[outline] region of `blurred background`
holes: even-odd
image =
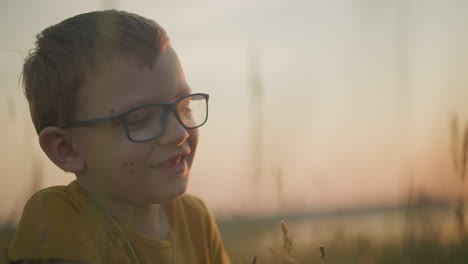
[[[194,91],[210,93],[210,121],[200,129],[201,139],[188,191],[202,197],[217,218],[226,246],[234,261],[249,261],[255,254],[271,264],[273,252],[281,252],[281,232],[278,221],[285,219],[299,251],[299,259],[308,263],[319,263],[317,245],[324,243],[330,250],[329,259],[337,263],[341,257],[352,263],[468,263],[464,218],[468,193],[465,179],[468,141],[468,2],[463,0],[250,0],[104,1],[13,1],[1,0],[0,5],[0,121],[2,125],[0,144],[0,225],[4,226],[1,243],[7,245],[25,203],[32,193],[47,186],[68,184],[75,177],[54,167],[40,149],[21,87],[21,67],[28,50],[34,46],[35,35],[47,27],[79,13],[112,8],[133,12],[155,20],[166,29],[181,60],[188,81]]]

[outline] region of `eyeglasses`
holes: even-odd
[[[115,115],[85,120],[76,121],[68,124],[63,128],[90,126],[95,126],[104,123],[110,123],[116,121],[121,121],[124,125],[126,134],[128,139],[133,142],[146,142],[160,137],[164,132],[170,111],[174,113],[177,120],[185,129],[194,129],[199,127],[206,123],[208,116],[208,103],[209,95],[204,93],[196,93],[184,96],[171,103],[158,103],[142,105],[131,109],[125,112]]]

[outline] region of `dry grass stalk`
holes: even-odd
[[[453,114],[451,122],[451,148],[452,158],[455,174],[459,177],[462,184],[466,175],[468,164],[468,123],[466,123],[464,129],[463,134],[461,139],[459,138],[459,134],[458,132],[459,128],[457,114]]]
[[[293,242],[292,238],[289,234],[286,224],[286,223],[283,219],[281,222],[281,229],[283,236],[283,248],[290,263],[296,263],[297,254],[294,242]]]
[[[462,149],[461,168],[460,177],[463,184],[466,174],[466,169],[468,165],[467,160],[468,162],[468,124],[465,125],[465,126],[463,142]]]
[[[460,192],[458,202],[455,208],[455,215],[461,235],[464,236],[466,231],[465,228],[464,204],[463,195],[463,187],[467,171],[468,163],[468,123],[466,123],[464,129],[463,134],[461,139],[459,139],[458,128],[458,119],[456,113],[452,117],[451,125],[452,149],[452,156],[454,167],[455,175],[459,177],[460,183]]]
[[[459,139],[458,132],[459,128],[458,127],[458,119],[456,114],[452,114],[451,127],[451,148],[453,164],[455,172],[458,172],[458,167],[459,151],[458,144],[459,146],[458,139]]]
[[[325,250],[325,246],[324,245],[320,245],[318,248],[320,252],[321,263],[323,264],[327,264],[327,262],[328,264]]]
[[[273,263],[290,264],[297,264],[299,263],[284,254],[276,253],[278,252],[274,249],[270,247],[267,247],[268,250],[273,257],[273,258],[275,262]]]
[[[465,180],[468,163],[468,122],[465,126],[463,138],[463,142],[461,146],[461,150],[460,171],[460,181],[462,190]],[[460,192],[460,196],[456,209],[456,217],[458,221],[459,230],[461,235],[464,236],[466,235],[465,219],[464,204],[463,196]]]
[[[252,260],[252,264],[256,264],[257,260],[257,256],[254,256]]]

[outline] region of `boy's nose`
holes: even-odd
[[[186,128],[182,126],[179,122],[175,115],[177,115],[173,112],[170,112],[167,119],[165,128],[162,135],[158,138],[158,142],[162,145],[171,144],[179,145],[183,143],[189,136],[189,134]]]

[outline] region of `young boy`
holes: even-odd
[[[136,263],[231,263],[224,249],[214,218],[200,199],[186,194],[189,173],[198,142],[198,128],[206,122],[208,114],[208,94],[193,93],[185,80],[182,68],[165,32],[156,22],[131,13],[112,10],[81,14],[46,29],[37,36],[36,48],[28,55],[23,70],[24,88],[41,147],[53,163],[62,169],[75,174],[77,179],[66,186],[57,186],[44,189],[35,194],[26,205],[9,253],[12,263]]]

